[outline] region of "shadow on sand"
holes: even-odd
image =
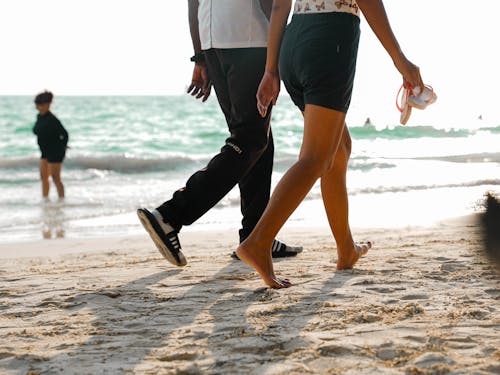
[[[234,369],[235,360],[242,371],[254,369],[260,365],[272,364],[281,356],[285,356],[310,344],[301,337],[301,333],[318,313],[324,302],[318,302],[323,294],[329,294],[335,299],[334,291],[356,275],[348,272],[336,272],[324,283],[312,288],[299,298],[289,298],[286,290],[277,291],[264,288],[250,290],[236,286],[235,280],[242,280],[242,263],[234,261],[203,280],[193,277],[179,277],[183,272],[178,269],[156,273],[133,281],[117,287],[78,294],[64,301],[72,306],[68,308],[72,315],[87,314],[93,318],[90,324],[80,329],[89,337],[81,344],[62,344],[55,348],[60,352],[53,356],[25,356],[7,361],[8,367],[35,373],[95,373],[96,364],[100,364],[99,373],[127,373],[131,372],[152,373],[171,370],[174,365],[184,364],[194,371],[226,372]],[[188,289],[184,292],[169,295],[165,287],[170,291],[176,288]],[[280,297],[282,301],[272,301],[275,296]]]

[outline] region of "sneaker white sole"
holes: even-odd
[[[161,254],[167,261],[176,266],[181,267],[185,266],[187,263],[186,259],[181,250],[179,250],[178,254],[179,260],[177,260],[170,250],[165,244],[156,231],[153,227],[148,217],[142,211],[138,210],[137,213],[141,223],[150,236],[157,248]]]

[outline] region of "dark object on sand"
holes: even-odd
[[[486,210],[482,216],[481,219],[485,249],[489,257],[496,262],[497,266],[500,267],[500,200],[492,193],[487,193],[484,203]]]

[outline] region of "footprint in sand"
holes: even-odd
[[[430,297],[424,294],[412,294],[408,295],[401,297],[401,300],[422,300],[429,299]]]
[[[416,366],[423,368],[427,368],[431,367],[435,365],[442,365],[446,364],[449,365],[453,365],[457,363],[450,357],[442,353],[433,352],[429,352],[421,355],[414,359],[411,363]]]
[[[392,275],[401,272],[401,268],[385,268],[377,271],[381,273],[382,274],[387,274]]]
[[[402,338],[407,340],[412,341],[423,344],[424,343],[428,340],[426,336],[420,336],[411,335],[407,336],[403,336]]]
[[[329,344],[321,346],[318,349],[319,353],[323,356],[335,356],[342,355],[355,354],[360,352],[360,349],[354,346],[346,345]]]
[[[404,290],[407,288],[391,287],[372,287],[370,288],[366,288],[367,290],[385,294],[391,293],[402,290]]]
[[[2,360],[6,358],[14,357],[16,355],[15,353],[7,352],[0,352],[0,360]]]
[[[379,293],[390,293],[394,292],[394,289],[392,288],[376,287],[372,287],[374,288],[367,288],[367,290],[372,291]]]
[[[158,360],[161,361],[167,362],[178,361],[191,361],[195,360],[198,356],[199,355],[195,352],[180,352],[176,353],[172,353],[158,356]]]
[[[376,283],[376,281],[371,279],[363,279],[363,280],[352,282],[354,283],[351,283],[352,286],[363,285],[371,285]]]
[[[500,299],[500,289],[488,289],[484,291],[495,299]]]
[[[446,272],[452,272],[464,270],[471,268],[469,267],[465,264],[461,262],[447,262],[440,266],[441,271]]]
[[[434,258],[434,260],[439,261],[446,262],[444,261],[449,261],[453,260],[451,258],[443,257],[438,257]]]
[[[378,347],[375,352],[376,356],[380,359],[384,361],[392,361],[396,359],[405,358],[411,355],[412,351],[405,347],[396,347],[393,342],[385,342]]]

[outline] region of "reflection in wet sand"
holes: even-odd
[[[53,239],[64,238],[65,236],[64,221],[65,223],[64,208],[64,200],[59,200],[54,202],[47,201],[42,204],[41,220],[42,226],[42,235],[44,239]]]

